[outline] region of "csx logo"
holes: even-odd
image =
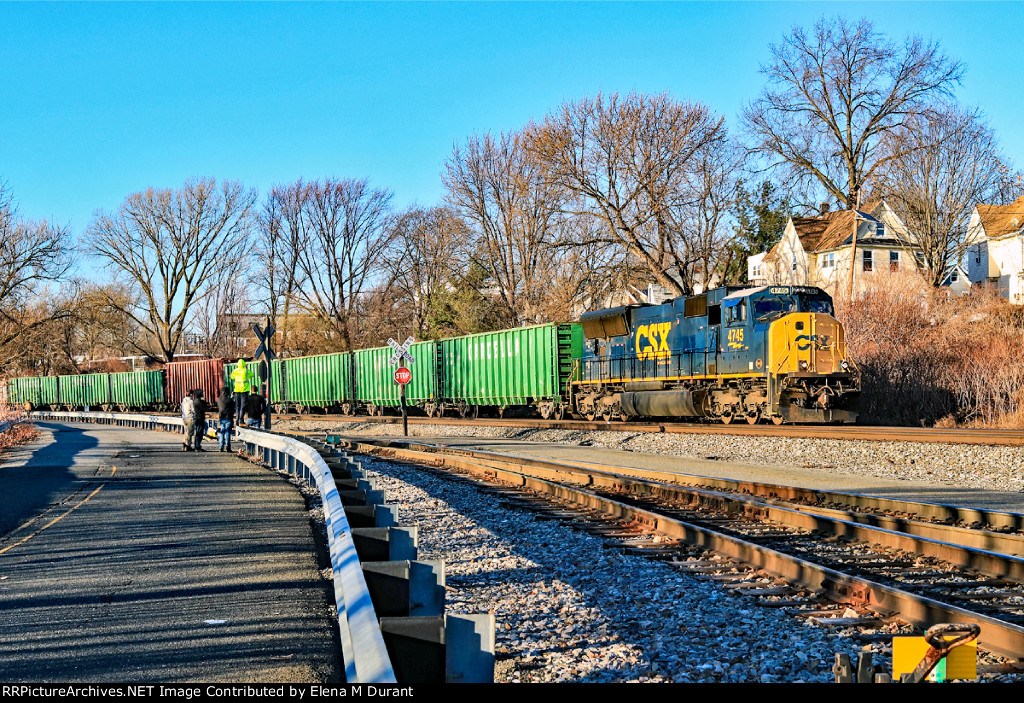
[[[813,344],[815,349],[822,349],[827,348],[830,338],[828,335],[800,335],[796,337],[797,347],[800,351],[809,350]],[[805,344],[799,344],[803,340]]]
[[[648,325],[642,325],[637,328],[635,339],[635,349],[639,360],[651,359],[670,358],[671,354],[668,344],[668,335],[672,323],[659,323]]]

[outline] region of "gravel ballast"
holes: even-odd
[[[446,561],[449,613],[494,613],[496,620],[499,682],[829,682],[835,653],[855,654],[866,646],[888,664],[889,636],[869,645],[856,636],[859,631],[829,628],[764,607],[713,582],[699,580],[665,563],[608,549],[600,539],[518,509],[503,507],[495,496],[411,467],[363,457],[364,466],[376,475],[389,503],[399,504],[402,524],[420,527],[419,558]],[[640,434],[431,425],[432,436],[509,438],[707,459],[711,455],[726,461],[769,464],[785,463],[856,475],[917,480],[967,487],[1022,490],[1020,450],[995,447],[911,443],[698,435]],[[286,421],[283,428],[371,435],[401,435],[401,428],[393,425]],[[1019,675],[986,675],[985,680],[1016,680]],[[878,634],[899,634],[895,626],[887,625]]]

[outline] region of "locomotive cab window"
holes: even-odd
[[[740,301],[739,303],[730,307],[726,308],[726,318],[727,324],[732,325],[744,324],[746,320],[746,301]]]
[[[755,321],[764,321],[770,318],[797,311],[797,306],[796,302],[793,298],[786,296],[776,298],[765,298],[754,302],[753,312]]]
[[[819,313],[834,315],[834,309],[831,301],[823,298],[811,298],[802,300],[802,308],[804,312]]]

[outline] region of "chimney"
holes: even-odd
[[[822,201],[819,205],[819,214],[823,215],[828,213],[830,209],[830,204],[826,201]]]

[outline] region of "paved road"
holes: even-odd
[[[40,422],[41,439],[3,456],[0,472],[0,681],[137,682],[211,681],[215,682],[338,681],[341,676],[329,584],[320,578],[311,525],[302,495],[281,477],[232,455],[214,452],[182,454],[180,436],[127,428]]]
[[[537,457],[594,462],[617,466],[668,471],[694,475],[725,478],[891,497],[897,499],[947,504],[994,510],[1024,513],[1024,493],[966,488],[916,481],[899,481],[885,478],[840,474],[820,468],[806,468],[782,464],[766,465],[632,452],[605,448],[501,438],[469,437],[433,437],[416,435],[412,440],[470,449],[518,454]],[[366,434],[367,439],[402,439],[392,436],[372,437]],[[338,433],[344,435],[344,429],[338,428]]]

